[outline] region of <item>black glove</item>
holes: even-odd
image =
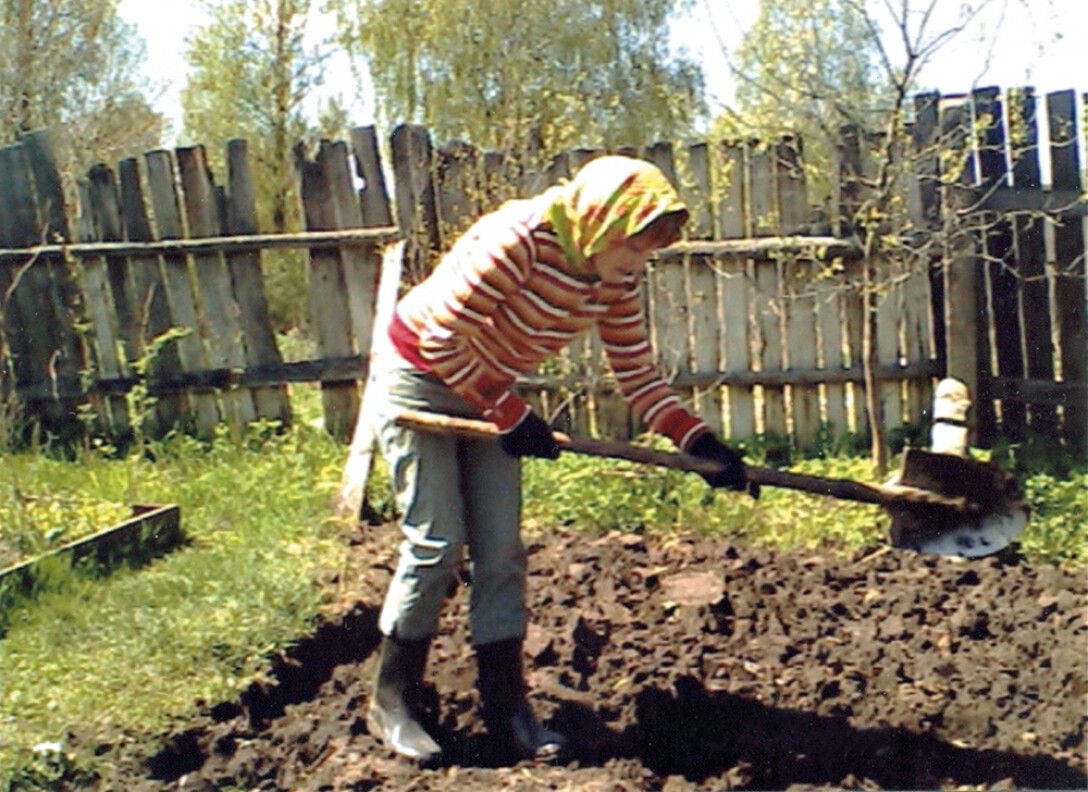
[[[560,453],[560,448],[553,438],[552,431],[548,424],[533,412],[529,412],[521,422],[512,430],[500,436],[500,444],[504,451],[515,457],[530,456],[552,459],[557,459]]]
[[[740,454],[722,443],[711,433],[707,432],[697,438],[688,449],[688,453],[694,456],[718,462],[725,467],[722,471],[715,473],[706,473],[700,474],[712,488],[726,488],[737,491],[747,490],[755,498],[759,497],[759,486],[748,482],[745,474],[746,468]]]

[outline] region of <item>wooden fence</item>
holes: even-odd
[[[356,128],[348,142],[323,142],[314,157],[298,156],[306,234],[258,235],[244,140],[229,144],[227,184],[214,183],[200,147],[162,151],[91,170],[80,190],[77,219],[70,222],[45,132],[0,150],[0,285],[4,298],[6,389],[49,427],[63,427],[83,404],[113,432],[126,433],[134,422],[132,389],[141,383],[157,395],[150,429],[158,432],[183,420],[205,432],[224,419],[237,427],[258,418],[291,419],[286,382],[321,382],[327,426],[345,437],[357,410],[371,334],[380,246],[402,233],[409,239],[409,278],[417,278],[470,220],[508,197],[535,193],[601,152],[582,149],[534,166],[457,143],[434,149],[425,130],[408,124],[391,134],[395,227],[374,128]],[[1040,184],[1034,99],[1028,91],[1009,95],[1023,113],[1003,113],[1000,93],[986,90],[964,97],[918,96],[913,150],[899,153],[912,166],[897,192],[916,252],[871,260],[881,286],[875,308],[879,396],[887,429],[925,422],[934,378],[953,373],[975,391],[978,436],[986,443],[1003,434],[1017,440],[1030,427],[1084,452],[1088,395],[1085,380],[1084,202],[1081,195],[1082,131],[1077,128],[1071,91],[1046,96],[1052,188]],[[658,360],[679,391],[717,429],[738,440],[763,432],[788,436],[801,446],[813,445],[823,432],[865,431],[866,421],[860,354],[864,321],[860,249],[840,211],[812,211],[798,138],[769,145],[709,143],[619,151],[653,160],[675,181],[692,209],[690,239],[662,253],[647,275],[647,310]],[[520,387],[564,429],[623,437],[638,431],[611,379],[599,345],[591,336],[522,381]],[[262,249],[308,247],[311,320],[317,359],[284,364],[269,322],[261,271]],[[845,133],[837,182],[844,218],[866,199],[872,137]],[[954,169],[948,141],[959,141],[971,167]]]

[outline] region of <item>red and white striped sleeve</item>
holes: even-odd
[[[678,396],[663,378],[653,359],[641,289],[637,282],[633,282],[618,300],[611,305],[598,323],[598,330],[612,369],[623,395],[634,413],[655,432],[670,437],[679,449],[687,450],[695,438],[709,431],[706,423],[683,407]]]
[[[476,224],[447,254],[428,280],[428,293],[445,295],[440,305],[432,307],[425,322],[416,327],[420,339],[419,350],[422,357],[450,388],[482,411],[484,417],[504,432],[520,423],[530,409],[510,388],[518,372],[502,365],[480,340],[495,334],[493,316],[498,306],[522,288],[533,261],[532,241],[526,224],[489,218]]]

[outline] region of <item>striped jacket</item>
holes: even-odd
[[[430,276],[407,293],[399,302],[389,335],[401,356],[423,371],[432,371],[503,431],[516,427],[530,409],[510,388],[517,376],[531,371],[587,329],[596,326],[617,382],[633,413],[655,431],[670,437],[680,449],[687,449],[694,438],[709,430],[705,423],[684,408],[653,362],[639,279],[633,277],[616,284],[589,281],[574,275],[550,226],[536,215],[532,201],[513,202],[477,221],[446,254]]]

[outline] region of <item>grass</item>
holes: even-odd
[[[0,648],[0,790],[9,787],[11,769],[42,761],[30,749],[37,744],[63,743],[71,728],[106,743],[123,744],[132,733],[153,734],[169,727],[171,716],[191,710],[194,701],[228,700],[262,673],[266,657],[306,632],[321,608],[323,594],[316,583],[322,573],[337,568],[347,551],[326,515],[330,490],[337,480],[344,450],[320,432],[300,428],[281,437],[271,436],[246,443],[221,438],[207,445],[183,436],[156,447],[156,462],[135,455],[120,460],[85,451],[74,464],[49,460],[34,452],[7,456],[3,465],[30,490],[48,491],[54,481],[78,474],[88,501],[112,499],[122,502],[175,502],[181,505],[183,526],[192,544],[141,570],[126,569],[99,581],[72,575],[62,590],[44,594],[34,604],[11,615],[11,626]],[[91,757],[75,757],[76,765],[93,764]]]
[[[732,494],[716,494],[708,490],[699,478],[672,471],[648,470],[631,464],[565,456],[553,463],[528,462],[524,476],[526,508],[525,527],[527,531],[556,525],[600,531],[696,531],[787,549],[808,549],[827,546],[853,551],[877,544],[888,535],[888,515],[879,507],[796,493],[785,489],[764,488],[760,500]],[[1031,516],[1019,549],[1029,563],[1052,563],[1070,566],[1088,566],[1088,466],[1053,472],[1020,473]],[[872,465],[866,457],[842,457],[797,460],[788,467],[797,472],[829,477],[876,481]]]
[[[303,421],[298,427],[280,436],[265,430],[240,441],[223,435],[206,444],[183,436],[150,447],[155,459],[135,454],[120,458],[85,449],[74,462],[55,461],[35,452],[5,455],[1,482],[27,496],[61,504],[75,523],[99,520],[101,503],[178,502],[191,544],[142,569],[124,569],[100,581],[72,576],[62,587],[12,614],[10,631],[0,642],[0,789],[50,788],[60,776],[74,784],[110,758],[73,753],[65,735],[77,729],[87,745],[95,742],[131,748],[164,732],[201,702],[226,701],[267,672],[268,657],[307,632],[334,594],[320,583],[345,566],[349,551],[327,513],[346,450]],[[524,471],[526,533],[564,525],[582,531],[699,531],[788,548],[824,547],[863,548],[879,542],[886,529],[880,509],[767,488],[758,502],[741,495],[711,493],[698,477],[566,454],[556,462],[528,461]],[[1030,561],[1088,565],[1088,469],[1028,475],[1024,486],[1035,511],[1021,548]],[[872,480],[872,469],[863,457],[797,461],[793,469],[824,475]],[[388,494],[388,482],[378,476],[377,490]]]

